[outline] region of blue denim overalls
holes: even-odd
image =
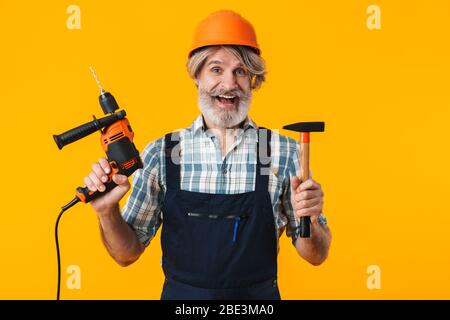
[[[165,136],[166,154],[166,171],[167,187],[163,209],[163,219],[161,239],[163,257],[162,266],[166,278],[160,299],[263,299],[280,300],[277,282],[277,243],[275,223],[270,195],[268,191],[268,174],[260,171],[264,168],[270,168],[270,143],[266,158],[260,156],[258,141],[255,191],[238,194],[218,194],[191,192],[180,189],[180,165],[173,162],[171,156],[172,150],[179,143],[179,139],[168,134]],[[267,141],[270,141],[271,133],[268,129],[259,128],[267,131]]]

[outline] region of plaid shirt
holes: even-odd
[[[257,149],[257,127],[251,119],[246,120],[243,127],[236,135],[234,144],[228,149],[226,156],[222,156],[220,144],[216,137],[205,129],[202,115],[199,115],[189,128],[181,129],[180,134],[180,144],[181,156],[180,161],[181,189],[192,192],[224,194],[236,194],[254,191],[256,175]],[[162,209],[166,187],[165,160],[165,142],[163,137],[148,144],[143,151],[141,156],[144,166],[133,174],[132,190],[122,210],[122,215],[124,219],[133,229],[142,243],[147,246],[158,230],[163,220]],[[271,170],[269,178],[269,191],[273,208],[274,219],[278,239],[286,228],[286,235],[293,237],[293,244],[296,239],[294,231],[298,226],[290,199],[290,178],[294,175],[300,176],[299,145],[294,139],[273,132],[271,140]]]

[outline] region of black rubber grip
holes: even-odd
[[[86,187],[79,187],[78,186],[77,191],[85,196],[85,201],[83,202],[87,203],[101,196],[115,188],[117,185],[115,182],[111,181],[109,182],[104,184],[105,186],[105,191],[99,192],[101,191],[97,191],[91,194],[89,194],[90,190]]]
[[[300,237],[303,238],[309,238],[310,236],[310,217],[308,216],[304,216],[300,217]]]
[[[59,135],[53,135],[53,136],[58,147],[60,149],[66,145],[86,136],[100,129],[101,129],[100,123],[98,121],[94,121],[82,125]]]
[[[125,118],[126,114],[125,110],[121,110],[121,111],[105,117],[86,123],[68,131],[59,135],[53,135],[55,141],[59,149],[61,149],[66,145],[76,141],[102,128],[111,124],[120,119]]]

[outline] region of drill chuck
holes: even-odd
[[[119,107],[115,99],[111,93],[107,92],[102,92],[99,97],[99,102],[104,113],[105,114],[112,113],[116,112],[114,111],[120,108]]]

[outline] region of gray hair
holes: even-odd
[[[266,70],[265,63],[262,57],[251,48],[246,46],[234,45],[216,45],[212,46],[207,46],[196,50],[187,62],[186,67],[187,65],[188,72],[191,78],[196,79],[208,57],[221,48],[224,48],[236,56],[249,74],[249,78],[252,89],[258,89],[265,80]]]

